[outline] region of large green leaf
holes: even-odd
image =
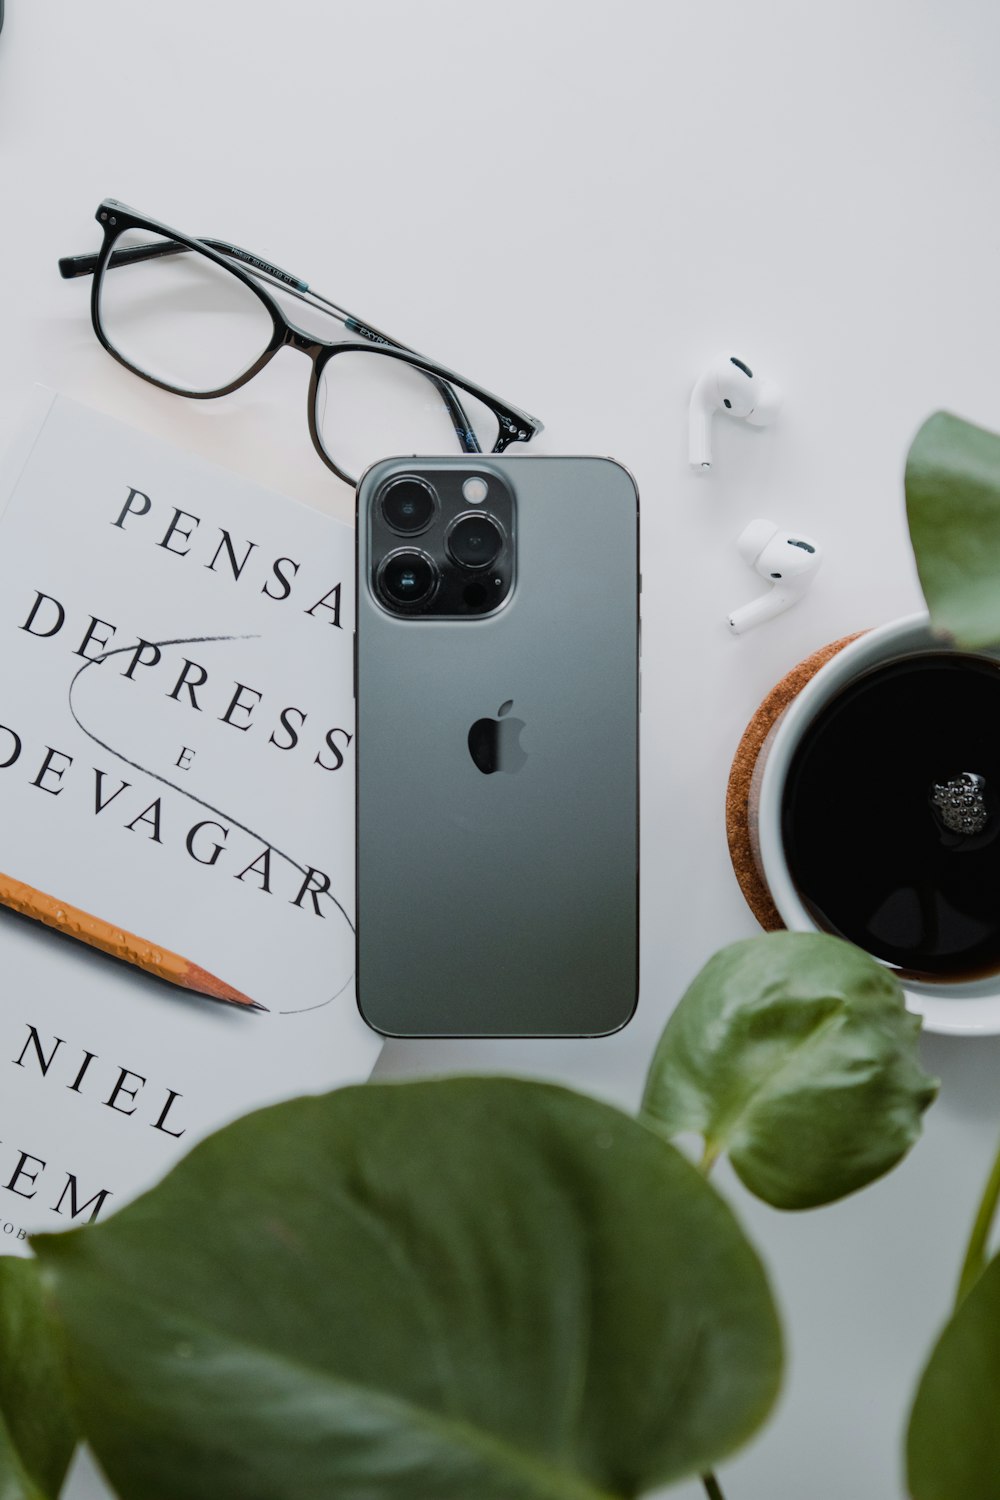
[[[1000,1495],[1000,1257],[994,1259],[961,1303],[939,1339],[920,1382],[911,1415],[907,1439],[908,1488],[915,1500],[997,1500]]]
[[[799,1209],[830,1202],[871,1182],[896,1164],[920,1133],[920,1116],[936,1095],[937,1083],[922,1072],[916,1050],[920,1021],[906,1011],[900,986],[888,971],[862,951],[834,937],[818,934],[778,932],[736,943],[718,952],[696,977],[669,1020],[651,1064],[643,1107],[645,1115],[670,1137],[690,1130],[704,1136],[707,1161],[724,1152],[749,1190],[778,1208]]]
[[[48,1500],[58,1494],[76,1443],[75,1428],[69,1409],[64,1370],[56,1332],[43,1301],[37,1265],[30,1260],[0,1257],[0,1500]]]
[[[908,522],[920,580],[935,630],[953,637],[958,645],[974,649],[1000,642],[1000,437],[942,411],[926,421],[913,440],[907,460],[905,479]]]
[[[241,1120],[198,1147],[154,1191],[103,1224],[33,1240],[65,1325],[86,1434],[124,1500],[561,1500],[609,1500],[699,1470],[744,1440],[765,1417],[778,1387],[781,1339],[761,1265],[721,1198],[663,1138],[607,1106],[552,1086],[500,1078],[363,1087],[277,1106]]]

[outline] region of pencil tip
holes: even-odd
[[[236,1004],[246,1009],[255,1009],[266,1011],[266,1007],[221,980],[217,976],[188,961],[186,983],[187,987],[213,998]]]

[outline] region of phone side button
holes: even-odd
[[[352,697],[356,702],[357,696],[357,671],[358,663],[357,640],[357,634],[355,630],[352,635]]]

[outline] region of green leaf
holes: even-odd
[[[669,1137],[690,1130],[704,1136],[706,1163],[725,1151],[748,1190],[778,1208],[797,1209],[828,1203],[868,1184],[898,1162],[920,1133],[920,1116],[936,1096],[938,1083],[923,1073],[916,1051],[920,1020],[906,1012],[901,987],[892,975],[864,952],[834,937],[820,934],[777,932],[734,944],[717,953],[696,977],[669,1020],[649,1069],[643,1113]]]
[[[123,1500],[569,1500],[610,1500],[697,1471],[745,1440],[769,1410],[780,1378],[780,1335],[764,1272],[727,1206],[672,1146],[608,1106],[551,1086],[499,1078],[363,1087],[280,1105],[241,1120],[199,1146],[155,1190],[103,1224],[33,1240],[65,1323],[85,1432]]]
[[[921,1379],[912,1410],[907,1438],[908,1487],[913,1500],[997,1500],[1000,1490],[1000,1260],[994,1259],[966,1296],[940,1336]]]
[[[951,636],[963,648],[976,649],[1000,642],[1000,437],[942,411],[927,420],[914,438],[907,458],[905,481],[908,523],[920,581],[935,631]]]
[[[0,1500],[48,1500],[58,1494],[76,1444],[76,1428],[70,1413],[64,1368],[57,1334],[43,1300],[37,1265],[28,1259],[0,1257]]]

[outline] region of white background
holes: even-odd
[[[1000,427],[996,77],[1000,15],[987,0],[844,0],[827,8],[791,0],[508,4],[227,0],[10,0],[0,48],[0,201],[3,205],[0,440],[8,435],[30,382],[40,380],[347,519],[352,498],[313,455],[305,425],[306,364],[287,351],[244,392],[216,403],[183,402],[140,383],[101,352],[88,323],[86,282],[60,282],[56,257],[98,246],[94,209],[108,193],[195,233],[225,236],[285,265],[361,315],[544,417],[543,451],[614,454],[638,476],[644,525],[643,941],[641,1010],[623,1035],[594,1043],[389,1044],[379,1070],[384,1077],[475,1068],[552,1076],[634,1108],[655,1038],[685,985],[716,946],[755,931],[727,863],[722,802],[732,749],[761,696],[800,657],[829,640],[919,605],[902,515],[900,469],[912,430],[937,406]],[[729,1500],[801,1495],[879,1500],[901,1493],[899,1438],[916,1373],[953,1290],[963,1240],[1000,1126],[1000,1041],[926,1038],[923,1053],[944,1088],[914,1155],[887,1180],[842,1205],[796,1218],[771,1213],[718,1173],[772,1270],[790,1341],[791,1369],[778,1416],[745,1454],[721,1471]],[[724,614],[756,592],[731,543],[744,523],[759,514],[818,536],[827,550],[818,583],[801,607],[738,641],[725,631]],[[716,471],[697,479],[685,467],[685,399],[704,360],[728,345],[782,383],[788,396],[780,425],[764,433],[718,421]],[[74,1495],[97,1494],[96,1482],[79,1473]]]

